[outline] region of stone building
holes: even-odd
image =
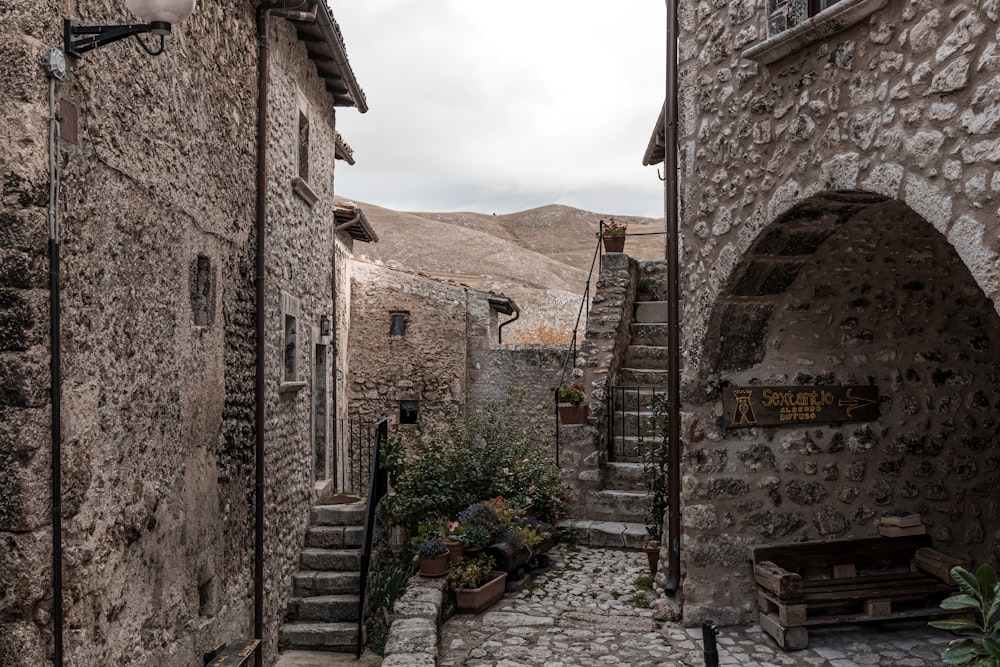
[[[756,616],[748,545],[876,534],[879,514],[900,507],[920,512],[938,549],[977,563],[1000,561],[1000,445],[1000,342],[997,337],[1000,302],[1000,112],[996,102],[1000,81],[1000,4],[993,0],[929,1],[845,0],[817,3],[798,0],[679,3],[679,124],[682,333],[682,596],[686,623],[697,623],[707,616],[725,623],[747,622]],[[749,388],[871,386],[877,394],[877,415],[862,422],[810,423],[794,416],[785,424],[731,429],[718,392],[726,385]],[[664,129],[658,124],[646,160],[662,161]]]
[[[49,0],[0,10],[0,80],[4,88],[0,145],[3,197],[0,207],[0,470],[0,662],[6,665],[50,665],[58,627],[52,602],[57,586],[63,598],[63,653],[67,665],[196,664],[222,643],[254,636],[254,467],[256,434],[263,434],[265,481],[262,621],[266,664],[276,657],[276,636],[318,481],[328,469],[330,432],[336,391],[343,395],[348,309],[343,300],[350,274],[344,268],[355,241],[375,240],[362,218],[339,220],[333,197],[335,158],[352,162],[351,151],[336,132],[337,107],[368,108],[345,53],[343,38],[325,2],[296,3],[301,11],[267,13],[266,40],[257,41],[258,2],[201,2],[192,17],[176,25],[161,56],[150,58],[129,39],[69,59],[66,79],[48,81],[39,61],[44,51],[62,41],[64,16],[85,25],[135,23],[120,2]],[[61,335],[55,347],[49,342],[48,236],[53,210],[60,212]],[[49,373],[54,351],[61,351],[61,426],[56,427]],[[61,531],[54,533],[50,479],[57,467],[62,475]],[[61,137],[50,169],[50,84]],[[266,100],[267,134],[258,146],[257,109]],[[266,153],[262,196],[255,205],[259,158]],[[262,357],[256,352],[256,313],[263,312]],[[264,57],[269,72],[263,97],[256,78]],[[255,392],[255,360],[263,359],[262,393]],[[61,588],[53,575],[53,551],[62,556]],[[263,283],[256,283],[255,250],[262,249]],[[61,457],[53,459],[52,440],[61,445]]]
[[[359,260],[352,263],[350,354],[351,361],[350,410],[352,415],[387,416],[393,425],[416,423],[420,419],[440,419],[453,410],[463,415],[489,401],[503,401],[512,398],[523,419],[553,420],[550,386],[557,380],[565,353],[565,346],[501,344],[503,325],[514,321],[519,308],[510,298]]]

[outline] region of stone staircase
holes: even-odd
[[[294,574],[293,597],[289,602],[285,622],[280,629],[279,644],[282,650],[290,649],[354,653],[356,648],[360,577],[360,554],[363,537],[364,501],[342,504],[317,505],[312,509],[305,545],[300,557],[300,570]]]
[[[623,358],[620,385],[639,387],[637,392],[626,392],[623,396],[623,413],[615,416],[621,426],[621,434],[615,436],[613,446],[615,450],[614,460],[601,462],[597,456],[592,456],[584,462],[587,467],[580,473],[580,481],[591,487],[586,498],[586,520],[568,520],[559,525],[573,529],[581,542],[595,546],[610,546],[641,547],[647,534],[645,529],[646,497],[640,451],[643,442],[654,436],[651,402],[656,393],[662,394],[667,383],[668,350],[667,345],[666,303],[658,301],[636,303],[629,345]]]

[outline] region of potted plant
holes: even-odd
[[[448,522],[443,541],[444,545],[449,551],[449,565],[453,564],[463,556],[463,551],[464,547],[461,540],[462,527],[459,522],[455,521]]]
[[[641,302],[651,301],[654,300],[655,293],[652,278],[644,277],[638,280],[636,284],[636,293],[635,300]]]
[[[622,225],[616,222],[614,218],[610,218],[609,222],[600,221],[600,227],[598,234],[602,239],[605,252],[623,252],[624,245],[627,229],[627,225]]]
[[[482,554],[473,560],[465,559],[450,570],[448,574],[448,583],[455,592],[456,606],[460,612],[477,613],[489,607],[503,597],[507,573],[493,570],[495,560],[486,554]]]
[[[652,407],[655,436],[646,441],[647,446],[642,453],[642,462],[643,478],[647,493],[645,522],[648,535],[644,549],[648,556],[651,573],[655,575],[659,556],[659,549],[662,539],[664,516],[668,506],[667,472],[668,458],[668,439],[667,430],[668,404],[666,395],[657,395],[653,400]]]
[[[448,570],[448,550],[438,537],[424,539],[417,544],[417,550],[420,574],[426,577],[440,577],[445,575]]]
[[[483,502],[478,502],[470,505],[464,510],[458,514],[458,521],[461,527],[460,537],[465,553],[466,559],[472,559],[487,546],[492,543],[499,525],[499,520],[493,508]]]
[[[565,425],[574,424],[582,424],[586,422],[588,414],[588,406],[582,404],[586,396],[580,384],[563,382],[557,387],[553,386],[549,388],[556,393],[560,422]]]

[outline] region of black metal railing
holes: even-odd
[[[375,417],[355,417],[336,420],[336,435],[332,454],[333,464],[333,480],[335,488],[342,493],[349,495],[363,496],[367,494],[371,468],[375,459],[376,427],[379,422]]]
[[[591,297],[592,281],[595,268],[599,266],[602,247],[601,233],[605,225],[602,219],[597,242],[585,285],[585,289],[581,300],[568,349],[564,357],[559,378],[555,385],[557,389],[566,381],[567,374],[574,366],[577,353],[578,333],[581,320],[585,318],[589,320]],[[554,391],[553,396],[553,413],[555,421],[555,464],[561,468],[560,453],[560,424],[558,414],[558,391]]]
[[[667,388],[662,386],[611,386],[606,401],[607,455],[608,461],[641,458],[650,441],[654,442],[663,438],[666,421],[665,416],[657,414],[655,407],[658,403],[664,405],[667,397]]]
[[[388,474],[379,463],[383,448],[388,440],[388,421],[382,418],[374,427],[374,445],[370,459],[375,461],[370,467],[367,489],[368,493],[365,513],[364,536],[361,553],[359,597],[359,612],[356,645],[356,654],[359,659],[365,646],[365,635],[364,631],[367,614],[367,602],[368,580],[371,565],[378,506],[382,499],[388,492]]]

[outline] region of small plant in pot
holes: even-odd
[[[448,583],[455,592],[456,606],[460,611],[478,613],[502,598],[505,589],[506,573],[493,570],[496,561],[490,556],[482,554],[473,559],[464,560],[451,568],[448,574]]]
[[[420,574],[427,577],[441,577],[447,573],[449,551],[439,536],[430,536],[422,537],[418,535],[412,541],[418,556]]]
[[[564,424],[582,424],[586,422],[588,414],[588,406],[582,404],[587,396],[579,383],[570,383],[562,382],[558,387],[553,386],[549,389],[556,393],[560,422]]]
[[[1000,584],[995,570],[988,564],[983,564],[973,573],[958,565],[950,570],[951,577],[958,583],[961,593],[943,600],[939,605],[944,609],[969,612],[967,617],[929,622],[929,626],[955,632],[965,638],[953,640],[942,656],[943,661],[949,665],[970,665],[974,667],[994,667],[1000,664]]]
[[[622,252],[627,231],[627,225],[623,225],[616,222],[614,218],[610,218],[608,222],[600,221],[598,234],[601,238],[606,252]]]

